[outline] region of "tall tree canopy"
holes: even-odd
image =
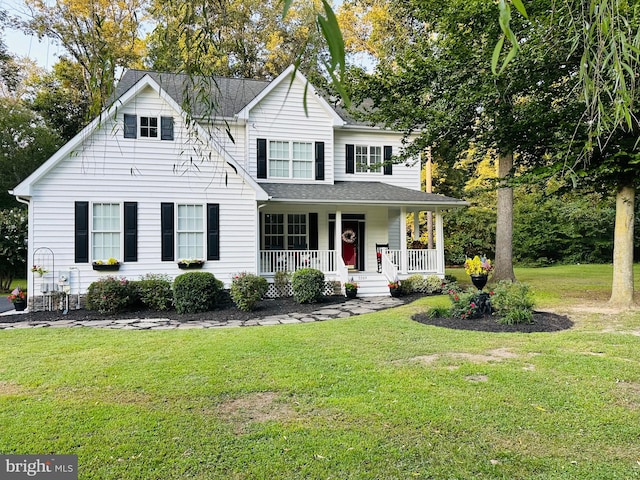
[[[225,0],[221,1],[199,0],[188,2],[177,0],[153,0],[150,11],[155,27],[147,39],[149,50],[149,64],[153,69],[180,72],[192,72],[237,77],[269,79],[278,75],[291,64],[296,63],[306,70],[317,70],[318,56],[322,50],[320,33],[316,27],[316,17],[323,7],[321,0],[311,0],[292,4],[284,19],[282,15],[281,0]]]
[[[35,32],[41,37],[46,36],[58,41],[76,62],[82,67],[84,86],[89,95],[89,116],[94,117],[104,108],[112,92],[118,70],[127,67],[140,66],[144,51],[144,45],[140,38],[141,19],[147,0],[124,0],[115,2],[111,0],[57,0],[53,3],[43,0],[25,0],[31,11],[31,19],[26,23],[25,28]]]

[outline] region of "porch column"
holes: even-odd
[[[407,274],[407,264],[406,260],[407,254],[407,234],[406,207],[401,207],[400,220],[400,269],[399,267],[400,273]]]
[[[413,240],[417,242],[420,238],[420,219],[419,217],[420,213],[419,209],[414,212]]]
[[[436,225],[436,244],[437,266],[437,274],[444,276],[445,272],[444,244],[443,221],[442,212],[436,211],[435,215]]]
[[[339,263],[339,259],[342,259],[342,224],[341,211],[336,209],[335,216],[334,243],[335,247],[336,263],[336,268]]]

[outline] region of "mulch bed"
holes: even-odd
[[[507,325],[498,323],[496,317],[487,315],[481,318],[475,319],[445,318],[431,318],[425,313],[420,313],[413,316],[412,319],[422,324],[460,330],[467,330],[489,332],[519,332],[523,333],[546,332],[552,332],[564,330],[571,328],[574,324],[568,317],[546,312],[534,312],[532,323],[528,324],[525,323],[521,324]]]
[[[304,313],[311,313],[323,307],[341,304],[349,300],[342,296],[327,296],[317,303],[309,304],[299,304],[291,297],[272,299],[266,299],[259,302],[256,309],[250,313],[241,311],[230,301],[224,303],[214,310],[207,312],[191,314],[178,314],[175,310],[163,311],[137,310],[120,312],[113,314],[102,314],[98,312],[84,309],[70,309],[66,315],[60,310],[49,311],[31,312],[18,315],[11,315],[0,317],[0,323],[29,322],[37,322],[63,320],[81,321],[129,319],[136,318],[140,319],[149,318],[166,318],[181,322],[214,320],[219,321],[243,321],[277,315],[284,315],[295,312]]]

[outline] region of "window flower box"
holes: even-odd
[[[120,262],[115,259],[111,258],[106,261],[98,260],[93,262],[92,265],[93,270],[98,271],[118,271],[120,267]]]
[[[189,259],[185,259],[178,261],[178,267],[181,269],[201,269],[205,263],[204,260],[197,259],[187,260]]]

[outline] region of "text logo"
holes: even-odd
[[[78,456],[76,455],[0,455],[0,478],[4,480],[78,480]]]

